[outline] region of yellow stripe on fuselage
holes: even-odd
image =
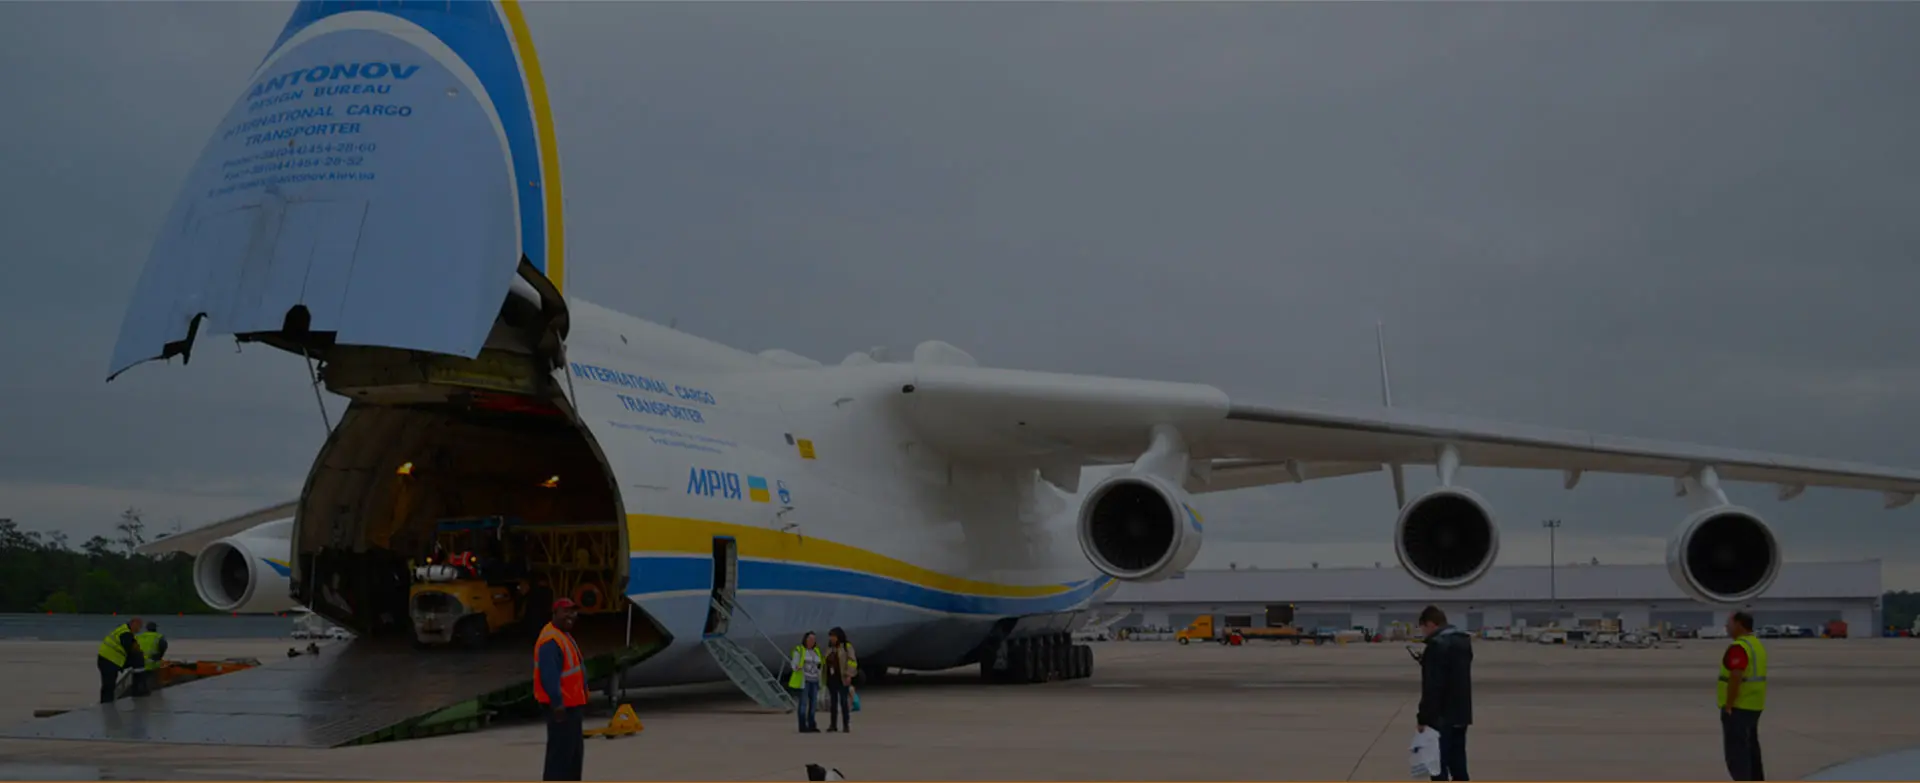
[[[632,553],[680,553],[711,556],[715,536],[731,536],[736,542],[738,557],[785,561],[862,572],[945,592],[988,597],[1016,598],[1052,596],[1070,591],[1067,585],[1013,585],[985,582],[941,573],[880,554],[836,542],[769,529],[695,519],[636,514],[628,516],[628,547]]]
[[[533,40],[517,0],[500,0],[502,10],[513,35],[525,77],[538,139],[542,178],[540,183],[547,222],[545,234],[547,240],[546,275],[557,291],[565,294],[565,239],[562,198],[562,182],[551,110],[542,72]]]

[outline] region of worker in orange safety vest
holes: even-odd
[[[552,620],[541,631],[535,645],[535,668],[534,693],[536,700],[548,710],[546,751],[543,780],[581,780],[584,755],[583,713],[588,694],[582,654],[569,632],[573,628],[577,612],[575,602],[561,597],[552,605]]]

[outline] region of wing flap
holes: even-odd
[[[1378,472],[1384,467],[1377,463],[1325,462],[1238,460],[1225,460],[1208,463],[1204,471],[1206,477],[1189,479],[1183,487],[1190,493],[1199,494],[1286,483],[1301,483],[1321,479]]]
[[[1440,446],[1451,442],[1458,449],[1463,465],[1500,468],[1580,471],[1680,478],[1701,467],[1712,466],[1722,480],[1911,493],[1920,491],[1920,471],[1809,457],[1553,429],[1383,407],[1369,412],[1305,406],[1278,407],[1234,404],[1227,417],[1227,434],[1216,445],[1230,444],[1232,451],[1272,452],[1275,448],[1311,450],[1316,457],[1432,465]]]

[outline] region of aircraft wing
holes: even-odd
[[[1889,509],[1910,502],[1920,490],[1920,471],[1710,446],[1603,435],[1376,406],[1329,403],[1256,403],[1234,399],[1212,386],[1093,377],[976,367],[916,364],[913,390],[903,394],[910,420],[929,444],[960,460],[1029,462],[1058,485],[1085,464],[1131,464],[1149,445],[1154,424],[1172,424],[1185,439],[1191,460],[1186,489],[1201,492],[1370,472],[1391,464],[1436,464],[1443,447],[1451,444],[1462,466],[1562,470],[1570,488],[1584,471],[1680,478],[1710,466],[1722,481],[1777,483],[1786,499],[1811,486],[1884,491]]]
[[[293,516],[298,504],[296,499],[247,512],[238,516],[208,524],[190,531],[165,536],[141,545],[133,551],[143,554],[156,554],[172,552],[196,553],[212,542],[250,529],[266,522]]]

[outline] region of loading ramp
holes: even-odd
[[[409,643],[356,640],[322,649],[320,654],[275,660],[261,666],[159,690],[150,696],[82,707],[58,715],[0,727],[0,738],[142,742],[181,744],[327,748],[464,732],[483,727],[494,715],[523,708],[531,701],[531,647],[503,639],[484,650],[416,650]],[[624,640],[624,627],[589,627],[584,618],[576,638],[588,660],[589,682],[645,659],[666,646],[664,640],[636,632],[631,647]]]

